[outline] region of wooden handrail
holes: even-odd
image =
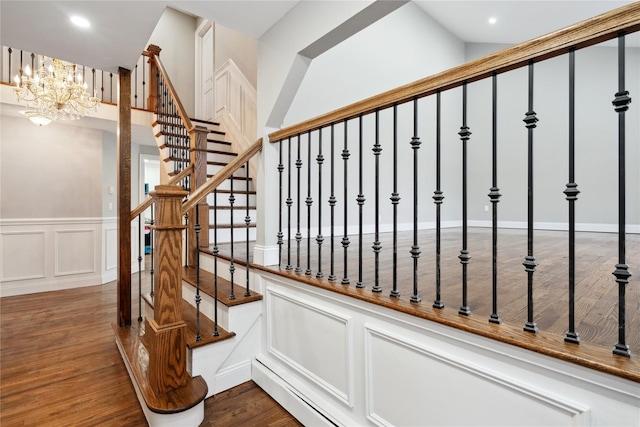
[[[154,60],[161,75],[177,108],[179,114],[188,133],[191,133],[195,127],[192,123],[178,96],[176,91],[158,55],[152,52],[151,51],[150,57]]]
[[[260,138],[246,150],[241,153],[218,172],[192,193],[182,205],[182,213],[183,215],[195,206],[209,194],[215,190],[222,182],[227,179],[239,168],[243,165],[257,153],[262,150],[263,139]]]
[[[640,2],[636,2],[591,18],[565,28],[469,62],[440,73],[363,100],[311,119],[268,134],[271,143],[306,132],[316,130],[331,124],[347,120],[414,99],[434,94],[439,90],[447,90],[460,86],[465,82],[471,82],[490,77],[494,72],[499,74],[526,65],[531,61],[540,61],[567,53],[570,48],[580,49],[615,38],[622,32],[630,33],[640,30]]]
[[[153,200],[149,195],[144,201],[131,211],[131,220],[135,219],[139,215],[147,209],[153,202]],[[167,185],[173,185],[175,184],[190,174],[193,170],[193,165],[189,165],[189,166],[173,177],[168,181]]]

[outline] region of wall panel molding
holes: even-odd
[[[47,273],[46,230],[38,230],[7,231],[4,227],[0,233],[0,282],[15,281],[46,278]]]
[[[354,379],[353,364],[354,356],[354,340],[352,323],[350,317],[334,311],[327,307],[316,304],[292,294],[271,288],[267,288],[265,297],[266,301],[267,347],[270,354],[317,386],[323,389],[347,407],[353,407],[354,403],[353,389]]]
[[[79,218],[38,218],[0,219],[0,296],[8,296],[103,284],[116,278],[114,272],[112,278],[105,266],[111,266],[115,272],[115,264],[110,262],[117,255],[117,247],[108,245],[108,230],[115,230],[116,224],[115,218],[83,217]]]
[[[440,347],[414,341],[390,330],[367,324],[363,326],[365,334],[366,406],[368,419],[378,425],[385,426],[395,425],[399,422],[410,422],[396,405],[385,405],[385,400],[393,399],[393,394],[412,392],[431,402],[439,410],[431,413],[430,425],[438,425],[445,420],[436,417],[445,415],[447,420],[456,424],[465,424],[469,422],[501,424],[500,417],[506,425],[510,422],[517,424],[528,417],[522,408],[536,413],[538,417],[545,417],[550,422],[558,422],[565,425],[589,426],[589,407],[523,382],[470,360],[461,358],[444,351]],[[458,393],[464,394],[467,388],[472,389],[476,388],[486,390],[482,395],[475,395],[474,402],[461,406],[457,400]],[[398,383],[403,383],[403,392],[388,387],[387,371],[394,366],[393,375]],[[400,419],[388,419],[376,411],[380,409],[387,414],[398,415]],[[397,366],[396,360],[404,360],[406,371]],[[379,353],[396,356],[390,359],[380,358]],[[387,396],[380,402],[376,400],[376,396]],[[509,400],[513,403],[513,409],[506,404]],[[465,412],[473,413],[470,419]],[[461,410],[456,414],[456,406]],[[452,402],[449,408],[446,402]],[[407,366],[412,363],[413,368]]]

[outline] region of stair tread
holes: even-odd
[[[218,301],[229,307],[256,301],[262,300],[262,295],[252,290],[249,296],[245,296],[246,289],[245,287],[234,284],[234,288],[235,299],[229,299],[230,281],[218,276]],[[200,291],[214,298],[214,274],[200,268]],[[195,267],[185,267],[183,270],[182,279],[190,285],[195,287],[196,277],[196,271]]]
[[[212,125],[216,126],[220,126],[220,124],[219,122],[209,121],[203,119],[191,118],[190,116],[190,120],[193,122],[203,123]]]
[[[254,180],[251,177],[247,178],[245,176],[233,176],[233,175],[226,179],[241,180],[247,180],[247,179],[250,181]],[[210,178],[214,176],[216,174],[207,174],[207,178]]]
[[[218,229],[229,229],[231,228],[231,224],[222,224],[218,223],[217,226]],[[246,228],[246,224],[244,223],[234,223],[234,228],[238,229],[242,229]],[[249,223],[249,228],[255,228],[257,224],[253,223]],[[210,228],[211,231],[215,228],[214,224],[209,224]]]
[[[224,206],[218,205],[217,207],[209,206],[209,209],[212,210],[216,209],[223,210],[231,210],[231,206],[225,205]],[[234,210],[246,210],[247,206],[245,205],[235,205],[233,206]],[[249,210],[256,210],[256,206],[248,205]]]
[[[225,340],[236,336],[235,332],[226,331],[223,327],[218,326],[218,335],[214,337],[214,331],[215,327],[213,321],[207,317],[201,314],[200,319],[200,330],[201,340],[196,342],[196,308],[187,301],[183,299],[181,308],[182,312],[182,318],[186,325],[185,334],[185,340],[187,347],[191,349],[200,347],[209,344]],[[142,297],[146,303],[153,307],[153,296],[146,294]]]
[[[245,190],[235,190],[234,188],[234,193],[239,194],[244,194],[257,195],[256,190],[249,190],[248,192]],[[231,190],[227,189],[217,189],[217,192],[220,194],[230,194],[231,192]],[[213,192],[210,194],[214,194]]]
[[[192,377],[187,375],[185,383],[182,387],[158,396],[150,387],[148,373],[149,354],[146,339],[144,335],[144,322],[135,322],[130,326],[119,327],[116,323],[112,324],[116,336],[116,340],[123,354],[123,359],[131,371],[145,402],[152,412],[167,414],[182,412],[193,407],[205,399],[208,390],[207,384],[201,376]]]

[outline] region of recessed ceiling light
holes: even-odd
[[[70,19],[72,23],[79,27],[83,28],[87,28],[91,26],[90,22],[86,19],[82,17],[75,15],[77,16],[72,16]]]
[[[497,23],[497,18],[493,17],[491,17],[488,19],[488,23],[492,25]]]

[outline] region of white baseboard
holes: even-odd
[[[66,277],[60,278],[54,278],[53,280],[31,281],[26,281],[4,282],[0,288],[0,297],[4,297],[29,294],[54,291],[66,289],[94,286],[101,284],[101,276],[93,274],[89,276],[78,278],[70,278]]]
[[[257,384],[302,424],[306,426],[333,426],[337,425],[323,415],[291,385],[256,359],[252,364],[252,380]]]
[[[254,245],[253,260],[254,263],[262,266],[277,265],[279,261],[279,249],[277,245],[268,246],[258,245]]]
[[[216,374],[214,394],[224,391],[251,380],[252,376],[251,360],[247,360],[222,369]]]

